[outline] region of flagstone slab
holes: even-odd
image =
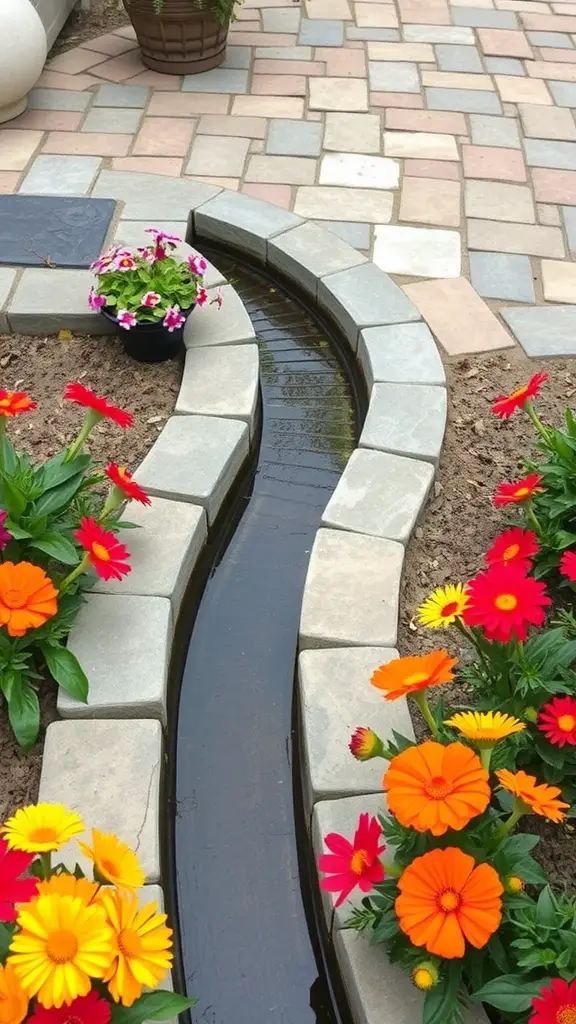
[[[97,312],[91,311],[86,298],[95,279],[89,270],[37,268],[27,268],[20,276],[16,289],[8,303],[6,312],[12,330],[25,334],[54,334],[63,328],[97,335],[114,333],[116,327]]]
[[[243,344],[197,348],[193,347],[187,349],[183,376],[175,410],[176,414],[195,414],[238,419],[247,423],[251,437],[254,430],[259,391],[259,367],[258,348],[256,344]]]
[[[427,281],[406,285],[405,290],[417,307],[447,354],[452,356],[511,347],[515,343],[493,313],[465,278],[457,278],[453,280]]]
[[[122,217],[128,220],[148,220],[150,225],[154,227],[158,218],[170,220],[180,220],[187,218],[190,210],[218,195],[221,189],[198,181],[164,176],[160,179],[161,188],[158,176],[153,174],[123,171],[105,170],[99,176],[92,195],[111,198],[124,202]]]
[[[458,232],[446,230],[410,227],[395,225],[383,226],[377,225],[375,229],[374,256],[374,263],[386,272],[411,276],[454,278],[459,277],[461,268],[461,237]]]
[[[525,307],[513,307],[501,309],[501,314],[516,338],[528,356],[544,358],[555,356],[576,356],[576,307],[572,305],[559,305],[557,306]]]
[[[6,334],[9,330],[9,323],[5,312],[3,312],[8,302],[8,298],[16,280],[16,270],[5,267],[0,267],[0,331]]]
[[[435,341],[425,323],[401,323],[393,326],[367,328],[361,332],[358,350],[358,357],[369,388],[376,382],[390,382],[441,385],[445,385],[445,372]]]
[[[360,447],[389,452],[427,461],[437,466],[445,430],[447,413],[447,400],[445,387],[391,383],[375,383],[372,389],[369,406],[359,443]]]
[[[492,298],[520,302],[535,302],[532,267],[529,256],[494,252],[471,252],[469,256],[470,264],[471,281],[478,294],[485,298]]]

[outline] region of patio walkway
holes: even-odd
[[[303,6],[283,0],[246,0],[232,26],[226,63],[214,71],[181,79],[144,70],[130,26],[92,40],[51,60],[31,98],[31,110],[0,130],[0,190],[85,195],[101,168],[190,176],[258,197],[320,221],[355,246],[370,253],[377,265],[402,283],[449,355],[473,349],[488,350],[514,344],[505,323],[531,355],[576,354],[576,273],[570,247],[576,248],[576,127],[571,108],[576,108],[576,2],[525,0],[415,0],[381,3],[368,0],[304,0]],[[491,312],[507,307],[502,319]]]

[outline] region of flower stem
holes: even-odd
[[[391,864],[384,863],[383,865],[385,876],[388,876],[398,878],[401,876],[403,869],[399,867],[396,863],[392,862]]]
[[[524,404],[523,411],[528,415],[534,426],[545,442],[548,448],[550,448],[550,438],[548,430],[542,423],[535,411],[530,398]]]
[[[4,455],[3,446],[4,438],[6,430],[6,416],[0,416],[0,470],[4,470]]]
[[[63,595],[69,587],[77,578],[88,570],[90,563],[89,555],[86,553],[77,567],[69,573],[60,586],[58,594]]]
[[[493,835],[492,840],[495,845],[498,843],[510,833],[520,819],[527,811],[525,806],[522,801],[515,798],[512,813],[508,819],[500,825]]]
[[[430,710],[427,699],[426,692],[423,690],[413,693],[412,695],[418,706],[420,711],[432,734],[435,739],[439,739],[439,735],[438,728]]]
[[[484,747],[479,750],[480,758],[482,765],[488,773],[490,771],[490,765],[493,747]]]
[[[540,523],[534,511],[531,500],[525,503],[526,515],[536,532],[538,537],[542,539],[544,535],[544,532]]]
[[[40,859],[43,879],[46,880],[50,878],[51,872],[51,851],[40,853]]]
[[[102,417],[94,410],[90,409],[87,413],[84,421],[76,439],[69,447],[64,460],[66,462],[71,461],[81,450],[86,439],[93,428]]]

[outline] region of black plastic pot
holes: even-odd
[[[111,310],[104,308],[100,311],[106,319],[116,325],[126,353],[134,360],[145,363],[160,363],[177,357],[184,350],[183,333],[185,324],[181,327],[170,332],[161,323],[142,323],[128,329],[119,326],[117,318]],[[187,318],[194,306],[180,312]]]

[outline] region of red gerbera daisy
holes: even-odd
[[[496,538],[495,542],[486,554],[485,559],[489,566],[497,564],[515,565],[527,571],[531,568],[532,558],[540,551],[536,535],[530,531],[516,527],[506,531]]]
[[[559,978],[555,978],[549,983],[549,987],[543,986],[540,991],[540,995],[532,1000],[533,1013],[528,1024],[576,1024],[576,981],[568,982]]]
[[[27,393],[23,392],[14,392],[0,389],[0,416],[7,417],[12,417],[26,412],[31,411],[37,407],[37,403],[31,399]]]
[[[105,417],[111,419],[121,427],[125,428],[133,425],[133,416],[126,411],[109,403],[106,398],[98,396],[90,389],[77,382],[66,385],[64,398],[92,410],[98,419]]]
[[[342,835],[335,833],[328,834],[324,841],[331,853],[320,855],[318,863],[319,869],[330,877],[323,878],[320,882],[321,889],[339,894],[334,906],[340,906],[357,885],[364,892],[369,892],[375,884],[384,881],[384,869],[378,855],[386,849],[385,844],[379,845],[382,829],[376,817],[370,817],[367,812],[360,815],[357,829],[352,843]]]
[[[129,499],[134,500],[146,505],[151,505],[151,500],[147,492],[134,481],[131,474],[125,467],[121,467],[111,461],[105,468],[105,472],[114,485],[122,491]]]
[[[569,696],[563,696],[554,698],[540,709],[538,717],[538,727],[552,744],[562,747],[567,743],[576,747],[576,698]]]
[[[76,998],[69,1006],[65,1004],[58,1008],[54,1007],[48,1009],[42,1006],[37,1001],[34,1013],[28,1019],[29,1024],[109,1024],[111,1017],[111,1005],[106,999],[102,998],[98,992],[93,989],[85,996]]]
[[[24,878],[20,877],[29,867],[36,855],[14,850],[9,850],[7,842],[0,838],[0,922],[12,922],[16,920],[15,904],[27,903],[36,895],[38,880],[34,878]]]
[[[526,402],[532,398],[537,396],[542,386],[548,379],[548,374],[544,373],[537,373],[530,378],[528,383],[515,390],[508,395],[498,397],[495,401],[492,407],[493,414],[502,419],[507,419],[511,417],[515,410],[524,406]]]
[[[570,551],[565,551],[560,561],[560,572],[572,582],[576,582],[576,552]]]
[[[129,557],[129,553],[126,547],[118,541],[113,532],[104,530],[93,518],[82,518],[79,530],[75,531],[75,536],[88,553],[89,559],[99,576],[106,581],[112,578],[120,580],[130,571],[131,567],[126,562]]]
[[[464,623],[469,626],[482,626],[487,639],[506,643],[515,638],[521,641],[526,639],[528,625],[541,625],[545,617],[544,607],[551,604],[551,600],[546,594],[544,584],[526,575],[522,569],[514,565],[494,565],[486,573],[481,573],[469,582],[467,590],[470,602],[463,614]]]
[[[536,474],[530,474],[525,478],[513,483],[503,483],[499,484],[493,502],[495,507],[501,507],[511,504],[520,503],[532,498],[537,494],[543,492],[544,488],[539,487],[543,477]]]

